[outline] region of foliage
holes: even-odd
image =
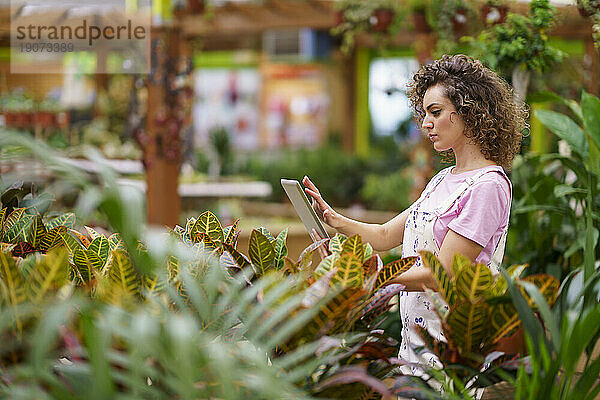
[[[476,39],[471,37],[465,38],[465,41],[473,47],[473,56],[483,61],[493,69],[502,73],[506,76],[510,76],[516,66],[521,66],[530,71],[542,72],[548,70],[554,62],[559,62],[563,56],[560,51],[548,45],[548,37],[546,33],[554,26],[554,20],[556,11],[554,7],[550,5],[548,0],[533,0],[530,4],[530,10],[527,16],[508,12],[506,22],[488,27],[481,32]]]
[[[313,178],[320,191],[327,194],[327,201],[343,207],[362,202],[367,207],[376,208],[380,205],[397,211],[406,203],[406,197],[400,195],[395,200],[391,195],[382,200],[385,204],[375,204],[375,200],[371,194],[375,185],[386,184],[393,184],[393,187],[386,188],[386,192],[407,193],[410,185],[405,185],[406,181],[391,177],[387,180],[376,177],[386,176],[392,171],[399,171],[408,164],[410,146],[406,146],[402,149],[395,146],[391,147],[388,142],[386,152],[378,152],[367,159],[361,159],[354,155],[343,152],[339,147],[327,146],[317,149],[302,149],[294,151],[284,151],[279,155],[267,160],[263,157],[249,158],[239,170],[258,178],[269,182],[273,188],[272,199],[279,201],[285,199],[285,194],[280,183],[281,177],[300,180],[306,175]],[[364,187],[369,181],[369,189]]]
[[[594,42],[595,47],[598,48],[600,47],[600,1],[596,0],[577,0],[577,5],[581,13],[589,17],[593,23],[592,30],[593,30],[592,35]]]
[[[342,16],[342,22],[337,26],[331,29],[332,34],[338,36],[342,37],[341,51],[345,54],[350,54],[355,45],[355,38],[358,33],[370,31],[373,25],[377,23],[374,12],[378,10],[389,10],[393,12],[394,18],[391,26],[387,28],[385,34],[392,36],[399,28],[404,18],[404,14],[402,4],[397,0],[373,0],[369,1],[355,0],[341,0],[336,5]],[[386,40],[378,40],[381,45]]]

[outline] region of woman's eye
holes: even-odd
[[[438,116],[441,112],[441,110],[437,110],[430,112],[433,114],[431,115]]]

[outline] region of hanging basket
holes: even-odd
[[[369,21],[370,21],[372,29],[377,32],[384,32],[388,30],[394,19],[395,14],[393,10],[384,8],[376,9],[371,16]]]
[[[482,21],[484,25],[493,25],[500,24],[505,22],[508,10],[508,6],[494,6],[485,4],[481,8],[481,13]]]
[[[415,29],[416,32],[421,33],[430,33],[432,30],[430,26],[427,21],[426,15],[424,11],[414,11],[413,14],[413,21]]]
[[[467,10],[463,8],[460,8],[456,10],[455,14],[452,19],[453,26],[453,30],[456,36],[463,36],[467,33],[468,23]]]

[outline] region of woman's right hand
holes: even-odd
[[[305,187],[305,191],[312,199],[312,206],[319,218],[328,225],[337,230],[343,224],[343,216],[339,214],[330,206],[324,201],[318,189],[306,175],[302,181]]]

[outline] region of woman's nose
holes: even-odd
[[[433,123],[430,121],[426,119],[424,119],[422,123],[422,128],[425,129],[431,129],[433,127]]]

